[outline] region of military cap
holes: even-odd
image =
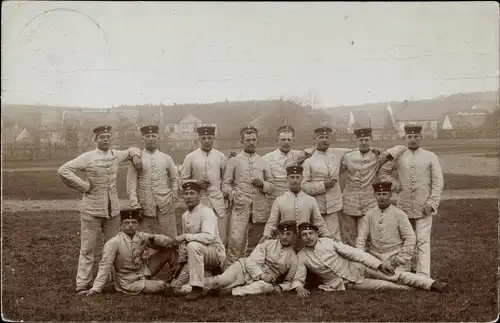
[[[333,131],[332,128],[328,127],[322,127],[314,129],[314,132],[315,136],[322,135],[328,135],[332,134]]]
[[[392,188],[392,183],[390,182],[379,182],[372,184],[372,185],[374,192],[374,193],[381,192],[390,192]]]
[[[354,130],[354,134],[355,134],[357,138],[368,137],[370,137],[372,134],[372,128],[362,128]]]
[[[143,136],[147,134],[159,134],[159,126],[155,125],[149,125],[140,128],[141,133]]]
[[[286,126],[281,126],[277,129],[277,133],[278,135],[282,132],[290,132],[294,135],[295,135],[295,131],[294,128],[288,125],[284,125]]]
[[[105,125],[103,126],[99,126],[93,129],[93,132],[95,136],[98,136],[99,134],[106,133],[110,133],[112,128],[113,127]]]
[[[296,174],[302,174],[303,172],[303,168],[302,166],[292,165],[287,167],[286,170],[287,175]]]
[[[303,222],[298,225],[298,231],[301,232],[305,230],[311,230],[318,231],[318,227],[315,225],[311,223],[307,222]]]
[[[194,190],[198,192],[200,192],[202,188],[197,182],[193,181],[188,181],[181,185],[182,190],[186,191],[187,190]]]
[[[405,125],[404,128],[405,134],[420,134],[422,130],[422,126],[420,125]]]
[[[197,132],[199,136],[206,135],[215,135],[216,128],[212,126],[202,126],[197,128]]]
[[[142,211],[142,209],[122,209],[124,210],[120,210],[120,214],[121,220],[122,221],[129,219],[134,219],[139,221],[141,217]]]
[[[278,224],[278,231],[283,232],[289,231],[294,232],[297,230],[296,222],[294,221],[283,221]]]
[[[250,126],[245,126],[247,127],[243,127],[240,131],[240,135],[246,134],[250,134],[253,133],[258,134],[258,130],[254,127]]]

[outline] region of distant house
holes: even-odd
[[[473,138],[482,136],[483,129],[482,128],[490,115],[489,111],[485,109],[479,108],[475,105],[470,108],[461,110],[445,114],[439,122],[439,137],[450,138]]]
[[[165,124],[164,129],[165,136],[169,139],[173,147],[180,149],[193,149],[197,147],[197,134],[196,129],[201,126],[212,126],[216,128],[216,137],[218,131],[216,123],[204,121],[190,113],[188,115],[180,119],[174,123],[169,123]]]

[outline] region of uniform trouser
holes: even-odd
[[[230,212],[229,210],[226,210],[226,215],[225,213],[222,217],[218,214],[217,214],[209,200],[208,197],[205,196],[201,198],[200,204],[201,204],[210,208],[212,208],[216,214],[218,221],[219,236],[221,240],[225,247],[227,247],[228,239],[229,224]]]
[[[341,222],[341,231],[342,241],[346,244],[351,246],[355,246],[356,241],[359,230],[359,227],[361,222],[362,216],[354,216],[346,214],[342,212],[338,212],[341,217],[340,224]]]
[[[379,271],[366,267],[365,268],[365,279],[359,283],[350,283],[346,284],[346,289],[372,290],[391,289],[406,290],[419,289],[430,290],[434,280],[430,278],[396,269],[396,273],[392,276],[386,275]]]
[[[177,235],[177,224],[175,214],[175,203],[170,203],[161,209],[156,205],[156,215],[153,217],[146,216],[142,219],[139,230],[152,233],[160,233],[174,239]]]
[[[92,280],[91,272],[94,262],[95,251],[98,239],[101,234],[105,242],[119,233],[120,229],[120,216],[115,216],[110,218],[96,217],[85,214],[81,214],[81,245],[77,271],[76,282],[77,288],[89,286]]]
[[[187,268],[186,265],[172,284],[172,286],[181,287],[185,281],[188,281],[189,285],[196,287],[203,287],[205,273],[205,269],[221,267],[220,261],[217,254],[216,248],[212,246],[207,246],[195,241],[191,241],[186,245],[187,253]]]
[[[337,211],[329,214],[322,214],[324,220],[328,230],[329,230],[335,240],[341,241],[340,221],[341,211]]]
[[[220,275],[205,278],[205,288],[209,290],[212,289],[222,290],[227,289],[231,289],[232,296],[240,296],[262,294],[271,292],[273,289],[273,285],[261,280],[257,281],[253,281],[249,275],[245,271],[240,261],[236,261],[230,266]]]
[[[414,219],[412,218],[409,219],[415,232],[416,238],[416,250],[415,255],[412,259],[412,266],[415,270],[417,274],[426,276],[430,278],[431,244],[431,232],[433,216],[431,215],[426,215],[426,216],[419,218]]]

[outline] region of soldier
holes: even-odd
[[[163,293],[166,288],[166,283],[162,280],[153,280],[150,278],[157,275],[163,267],[167,264],[171,265],[175,260],[177,252],[173,245],[174,240],[164,235],[158,234],[151,234],[138,231],[142,215],[140,210],[134,209],[128,209],[120,211],[121,225],[121,232],[106,242],[103,251],[103,255],[96,278],[91,289],[86,291],[82,291],[78,294],[89,296],[97,293],[101,293],[105,284],[114,267],[115,272],[114,283],[116,290],[126,294],[135,295],[142,293],[148,294]],[[142,256],[148,247],[159,250],[152,256],[146,259]]]
[[[273,239],[276,233],[279,223],[283,221],[293,221],[297,224],[304,222],[309,222],[314,224],[318,227],[320,237],[332,237],[322,217],[315,199],[305,193],[301,189],[303,167],[299,166],[289,166],[286,170],[287,173],[288,189],[285,193],[276,199],[272,206],[270,215],[265,227],[263,237],[261,242],[267,239]],[[299,244],[295,244],[296,249],[300,248]]]
[[[127,176],[127,191],[129,198],[130,204],[132,208],[142,208],[144,212],[144,218],[141,224],[140,231],[160,232],[171,237],[177,236],[177,228],[175,214],[175,204],[178,194],[178,174],[176,165],[170,156],[158,150],[159,131],[159,127],[155,125],[150,125],[140,128],[145,147],[142,154],[142,169],[139,173],[134,167],[129,166]]]
[[[200,204],[202,187],[198,183],[194,182],[186,182],[182,185],[183,197],[187,207],[187,211],[182,216],[182,227],[183,233],[175,238],[179,245],[179,262],[181,270],[179,275],[172,283],[167,293],[171,294],[181,287],[188,283],[191,289],[186,296],[186,300],[192,301],[202,296],[204,284],[205,269],[212,269],[216,270],[222,267],[226,257],[225,249],[219,236],[218,229],[217,218],[212,209]]]
[[[378,171],[386,156],[393,156],[398,157],[407,149],[403,146],[396,146],[387,150],[381,154],[379,149],[370,147],[372,132],[372,128],[361,128],[354,131],[357,138],[358,149],[349,152],[344,155],[341,161],[340,173],[347,172],[347,181],[342,195],[343,205],[342,218],[341,220],[343,241],[354,247],[360,221],[367,211],[378,206],[373,193],[372,185],[377,179]]]
[[[270,192],[272,188],[271,177],[268,166],[256,152],[256,145],[258,142],[258,131],[253,127],[245,127],[240,131],[241,141],[244,147],[243,151],[228,160],[224,174],[222,186],[222,190],[224,194],[232,203],[232,211],[230,219],[229,230],[228,250],[227,254],[226,267],[228,266],[244,255],[248,239],[248,231],[250,220],[256,229],[258,237],[256,241],[259,241],[268,218],[269,214],[269,207],[268,202],[264,194]]]
[[[95,150],[86,152],[61,166],[58,170],[58,174],[65,185],[83,193],[80,209],[81,219],[81,242],[76,281],[76,292],[87,290],[89,285],[92,280],[91,273],[98,236],[102,233],[105,242],[117,234],[120,230],[119,201],[116,190],[116,178],[119,163],[130,159],[138,170],[141,166],[141,153],[140,149],[132,147],[127,150],[121,150],[109,149],[112,141],[111,126],[98,126],[93,131],[93,140],[97,147]],[[75,173],[79,171],[86,175],[86,180],[82,180]]]
[[[406,214],[401,210],[391,204],[391,182],[382,182],[373,184],[374,195],[378,206],[367,211],[365,216],[361,218],[360,223],[359,231],[356,242],[356,247],[367,252],[383,262],[390,262],[393,267],[397,270],[410,271],[410,262],[415,248],[416,238],[409,220]]]
[[[343,155],[351,149],[341,148],[329,148],[332,134],[332,129],[328,127],[322,127],[314,130],[316,147],[311,157],[305,160],[303,167],[303,175],[302,190],[315,198],[327,227],[334,239],[341,240],[339,218],[339,214],[342,209],[342,194],[339,182],[340,161]]]
[[[361,250],[328,238],[318,238],[317,227],[309,223],[301,223],[299,227],[299,233],[305,246],[298,254],[298,267],[292,286],[300,297],[306,297],[311,293],[303,287],[308,269],[321,277],[323,284],[318,287],[325,291],[334,291],[352,289],[379,290],[384,289],[395,289],[406,290],[416,288],[440,292],[447,291],[448,283],[403,271],[395,272],[390,263],[382,261]]]
[[[269,203],[269,207],[271,207],[275,199],[283,194],[288,188],[286,168],[295,165],[302,165],[302,164],[306,158],[311,157],[307,152],[292,149],[292,145],[295,141],[295,130],[290,126],[282,126],[277,129],[279,147],[275,150],[264,155],[262,158],[269,166],[272,178],[273,186],[272,191],[266,194]]]
[[[248,258],[242,258],[235,262],[220,275],[205,278],[205,290],[219,290],[223,294],[230,294],[237,296],[253,295],[273,292],[277,294],[290,290],[292,281],[295,274],[297,263],[297,256],[292,246],[295,239],[296,227],[295,221],[288,221],[278,224],[278,239],[267,240],[256,247]],[[280,277],[286,275],[283,282],[279,283]]]
[[[180,174],[181,185],[187,181],[195,180],[202,188],[201,193],[201,204],[211,208],[217,216],[220,238],[226,247],[227,242],[229,215],[227,210],[228,204],[223,195],[221,188],[222,179],[227,160],[223,153],[218,150],[213,148],[215,137],[215,127],[202,126],[197,128],[198,136],[200,147],[186,156],[183,163]]]
[[[406,125],[404,128],[408,144],[408,149],[399,158],[395,158],[382,165],[379,172],[380,181],[388,181],[392,182],[392,190],[399,193],[398,207],[407,214],[415,231],[416,237],[416,273],[430,277],[430,267],[431,251],[430,247],[432,220],[437,213],[444,184],[441,166],[437,156],[433,153],[420,147],[422,125]],[[394,170],[398,172],[399,181],[395,180],[391,175]]]

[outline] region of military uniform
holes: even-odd
[[[308,194],[314,197],[318,204],[321,213],[328,228],[334,239],[341,240],[339,213],[343,209],[342,200],[342,194],[339,181],[340,165],[341,159],[345,153],[351,150],[343,148],[329,148],[325,151],[315,150],[311,157],[305,160],[303,167],[303,182],[302,189]],[[332,129],[327,127],[324,127],[315,129],[315,135],[331,135]],[[337,180],[334,186],[326,189],[323,182],[328,179]]]
[[[122,231],[114,237],[107,241],[104,247],[102,260],[100,261],[98,273],[93,285],[92,290],[99,293],[101,292],[114,267],[114,285],[116,290],[127,294],[136,295],[140,293],[158,293],[165,291],[165,282],[162,280],[154,280],[149,278],[156,276],[166,264],[172,265],[175,259],[176,251],[172,245],[173,239],[161,234],[151,234],[143,232],[138,232],[132,237]],[[134,219],[139,220],[139,210],[134,210],[130,209],[121,211],[121,219]],[[154,248],[158,250],[154,255],[148,258],[144,258],[146,248]]]
[[[285,292],[290,290],[292,281],[295,274],[297,263],[297,256],[292,246],[283,246],[279,240],[274,239],[272,240],[267,240],[256,247],[248,258],[242,258],[235,262],[220,275],[205,278],[205,287],[207,290],[216,289],[230,289],[233,296],[253,295],[272,292],[274,285],[278,283],[280,276],[285,275],[284,281],[277,285]],[[289,223],[280,223],[279,228],[280,231],[295,231],[296,227],[294,222]],[[261,279],[263,274],[270,276],[273,283],[267,282]]]
[[[328,238],[318,238],[317,243],[312,247],[304,247],[298,254],[298,265],[296,274],[291,288],[304,287],[306,275],[308,270],[319,276],[323,283],[319,288],[326,291],[334,291],[350,289],[367,289],[371,290],[390,289],[399,289],[405,290],[416,288],[430,290],[435,280],[407,272],[397,272],[392,276],[388,276],[377,270],[382,263],[382,261],[361,250]],[[304,223],[299,226],[299,231],[317,229],[311,224]]]
[[[257,153],[249,154],[243,151],[239,153],[234,157],[229,159],[225,169],[222,187],[223,194],[232,202],[232,211],[230,219],[230,224],[227,257],[227,265],[231,264],[239,258],[244,255],[248,239],[248,230],[250,221],[254,225],[260,227],[258,231],[262,232],[269,216],[269,207],[267,199],[264,194],[271,191],[272,187],[272,180],[268,166]],[[256,188],[252,183],[252,179],[260,179],[263,183],[263,189]],[[249,129],[243,128],[242,133],[247,131],[258,132],[253,128]]]
[[[368,210],[377,207],[377,203],[374,197],[372,186],[378,179],[378,171],[382,162],[381,158],[371,150],[363,154],[358,148],[345,154],[342,158],[340,172],[347,172],[347,178],[342,197],[343,202],[342,221],[342,230],[344,241],[349,245],[354,246],[359,227],[361,217],[365,215]],[[372,128],[361,128],[354,131],[357,138],[372,137]],[[402,146],[397,146],[389,149],[387,153],[398,157],[407,149]]]
[[[437,214],[444,183],[442,170],[437,156],[433,153],[422,148],[418,148],[414,150],[408,149],[398,158],[388,162],[381,166],[379,173],[380,180],[392,182],[394,188],[399,189],[399,199],[397,205],[402,211],[406,213],[415,231],[417,241],[416,244],[416,272],[430,277],[430,267],[431,251],[430,247],[431,231],[433,215]],[[413,134],[421,132],[422,126],[405,126],[405,134]],[[428,214],[423,214],[422,210],[425,205],[429,205],[433,210]],[[394,170],[398,172],[399,181],[395,180],[391,175]]]
[[[180,173],[180,181],[181,185],[186,182],[192,180],[200,181],[203,180],[210,182],[211,186],[206,189],[201,189],[201,204],[206,206],[212,208],[218,219],[218,224],[220,237],[225,246],[227,243],[228,227],[230,215],[228,208],[228,202],[224,197],[221,188],[222,180],[227,159],[223,153],[215,149],[211,149],[208,153],[199,148],[190,153],[185,158]],[[215,127],[198,127],[198,135],[215,135]]]
[[[105,151],[98,149],[86,152],[61,166],[58,170],[58,174],[65,185],[83,193],[80,209],[81,219],[81,243],[76,280],[77,290],[84,290],[92,280],[91,273],[98,236],[102,233],[105,242],[118,233],[120,225],[119,210],[120,206],[116,188],[116,178],[119,163],[129,160],[134,156],[141,156],[140,149],[132,147],[127,150],[118,150],[112,149]],[[112,126],[101,126],[93,130],[94,136],[104,133],[111,133]],[[87,180],[82,180],[75,173],[79,171],[83,172]]]
[[[170,156],[158,150],[152,152],[144,149],[142,153],[142,169],[139,173],[132,165],[129,165],[127,176],[127,191],[130,203],[133,208],[141,207],[144,211],[144,218],[141,224],[141,231],[151,231],[156,227],[163,234],[173,237],[177,236],[177,227],[175,215],[175,204],[178,194],[178,173],[176,165]],[[159,126],[145,126],[140,129],[143,136],[147,134],[159,134]]]
[[[394,258],[398,258],[402,264],[399,266],[399,270],[410,271],[410,262],[415,248],[416,238],[410,223],[406,214],[395,206],[390,205],[386,208],[381,210],[378,206],[368,211],[365,216],[361,218],[360,223],[359,232],[356,241],[356,247],[367,252],[383,262],[390,261]],[[391,191],[391,182],[377,183],[373,185],[374,192]]]

